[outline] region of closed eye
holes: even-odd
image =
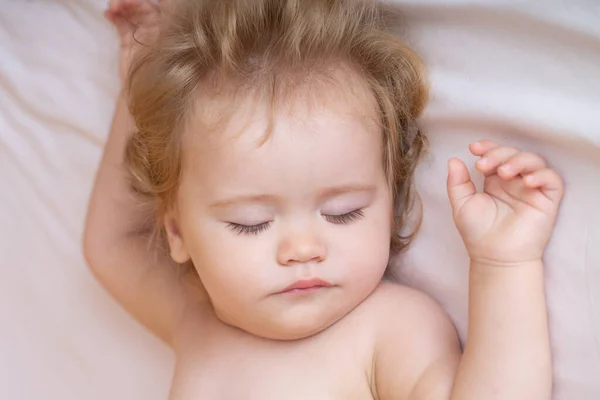
[[[347,224],[364,217],[364,213],[362,209],[358,209],[344,214],[336,215],[329,215],[323,214],[324,219],[331,223],[338,224]]]
[[[270,221],[254,225],[246,225],[234,223],[228,223],[227,225],[230,230],[239,235],[256,235],[265,230],[271,225]]]

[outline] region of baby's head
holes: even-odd
[[[387,16],[373,0],[181,0],[154,44],[140,54],[130,73],[130,105],[138,129],[128,144],[127,157],[135,190],[155,202],[160,230],[166,234],[172,259],[181,264],[192,260],[220,320],[260,336],[276,339],[295,339],[310,336],[332,325],[364,300],[375,288],[385,272],[390,253],[405,248],[410,237],[397,234],[408,212],[412,175],[424,141],[415,124],[427,98],[420,59],[386,29]]]

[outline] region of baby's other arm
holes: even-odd
[[[129,136],[136,127],[128,110],[126,95],[122,93],[118,98],[112,126],[97,175],[89,206],[84,237],[84,253],[91,270],[100,283],[138,320],[167,343],[173,344],[174,332],[183,312],[193,303],[191,293],[195,293],[192,274],[182,273],[183,269],[172,262],[165,251],[160,251],[150,245],[147,221],[152,212],[142,207],[130,188],[128,176],[124,163],[124,150]],[[112,1],[106,17],[117,26],[121,39],[121,74],[123,79],[127,70],[130,56],[134,26],[131,22],[148,23],[156,9],[146,0]]]
[[[562,181],[538,154],[524,152],[488,141],[471,144],[472,154],[482,157],[476,167],[486,175],[483,192],[477,193],[465,165],[460,160],[451,160],[449,164],[448,192],[456,224],[471,259],[469,289],[469,328],[464,354],[460,358],[455,336],[447,325],[447,318],[435,305],[425,300],[412,302],[409,310],[399,301],[395,302],[403,319],[382,324],[375,359],[375,381],[380,399],[435,400],[550,400],[552,384],[551,357],[545,302],[542,255],[552,232],[563,191]]]
[[[560,177],[540,155],[487,141],[481,141],[470,145],[471,152],[480,158],[476,167],[485,175],[484,192],[477,192],[466,167],[460,160],[449,160],[448,192],[456,225],[471,259],[469,286],[469,324],[465,349],[454,385],[452,399],[529,400],[550,400],[552,390],[552,365],[545,299],[543,253],[552,234],[564,188]]]
[[[186,302],[184,286],[187,275],[180,273],[181,268],[173,263],[166,253],[150,246],[149,235],[140,228],[148,218],[148,212],[142,208],[129,187],[127,174],[123,160],[123,152],[127,138],[132,129],[132,125],[124,96],[120,96],[117,102],[115,116],[109,137],[97,175],[89,206],[84,236],[84,253],[89,266],[95,277],[116,300],[139,321],[166,342],[172,344],[173,332],[178,316],[183,312]]]

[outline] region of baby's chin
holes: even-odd
[[[287,316],[279,318],[272,318],[259,324],[243,321],[227,321],[217,316],[224,323],[244,331],[254,336],[270,340],[287,341],[302,340],[319,334],[332,326],[345,316],[353,307],[349,307],[349,311],[332,314],[324,312],[323,315],[299,316]]]
[[[333,320],[317,323],[314,320],[312,323],[282,324],[277,324],[279,325],[269,327],[269,329],[259,329],[255,331],[247,331],[252,334],[267,339],[285,341],[302,340],[319,334],[333,325],[343,317],[341,316]]]

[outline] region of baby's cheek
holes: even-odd
[[[343,250],[342,251],[349,279],[355,280],[359,285],[361,280],[367,285],[377,284],[385,271],[389,259],[390,239],[389,229],[384,225],[373,223],[364,226],[362,230],[354,235],[346,236],[344,241],[341,245]]]
[[[264,243],[259,237],[236,237],[232,238],[223,238],[218,246],[210,250],[213,252],[212,263],[216,270],[214,273],[223,284],[233,290],[241,291],[250,295],[264,287],[269,277],[269,267],[273,267],[274,261],[274,257],[268,257],[269,253],[269,248],[268,243]]]

